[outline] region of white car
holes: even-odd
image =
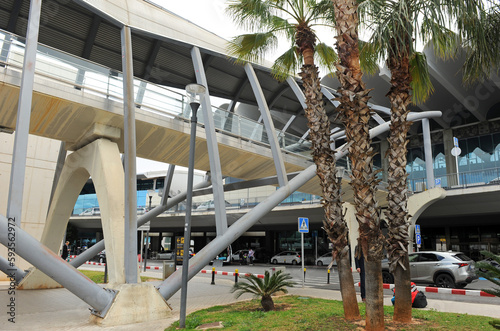
[[[98,207],[92,207],[87,209],[78,215],[85,216],[100,215],[100,208]]]
[[[285,264],[291,264],[295,265],[301,263],[301,257],[299,253],[294,251],[285,251],[276,255],[271,258],[271,263],[274,264],[282,263]]]
[[[333,261],[332,258],[332,251],[321,256],[316,259],[315,264],[318,266],[324,266],[322,265],[331,266],[335,266],[337,265],[336,261]]]

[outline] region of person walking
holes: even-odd
[[[356,269],[360,276],[360,291],[362,301],[364,302],[366,301],[365,280],[365,272],[364,261],[364,257],[362,249],[358,244],[355,248],[355,263]]]
[[[65,241],[67,242],[63,245],[61,257],[62,259],[67,261],[70,252],[69,241]]]
[[[248,256],[249,260],[249,264],[252,265],[253,265],[254,255],[255,253],[251,247],[249,250]]]

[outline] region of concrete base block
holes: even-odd
[[[101,326],[113,326],[126,324],[139,323],[167,318],[171,316],[172,309],[165,300],[159,293],[153,285],[149,284],[117,284],[112,289],[118,291],[114,301],[106,314],[104,318],[93,315],[89,318],[91,322]]]
[[[34,268],[30,268],[30,272],[24,277],[17,288],[17,289],[22,290],[45,289],[63,288],[62,286],[54,280],[46,275],[38,269]]]

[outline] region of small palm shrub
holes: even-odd
[[[255,298],[261,297],[261,304],[265,312],[266,311],[274,310],[274,303],[271,296],[280,291],[288,293],[287,287],[292,287],[297,283],[291,281],[292,277],[289,273],[284,273],[280,270],[270,275],[269,271],[266,271],[263,279],[252,274],[246,275],[243,277],[245,281],[236,283],[231,290],[232,294],[236,292],[236,298],[237,298],[246,293],[253,294]]]
[[[500,273],[500,269],[486,262],[477,262],[476,265],[477,273],[478,275],[487,279],[495,284],[495,285],[500,286]],[[481,254],[495,261],[500,265],[500,255],[494,255],[493,253],[486,251],[481,251]],[[499,288],[489,289],[483,289],[483,291],[489,293],[498,297],[500,297],[500,287]],[[500,329],[500,320],[496,319],[489,322],[495,329]],[[487,271],[480,271],[485,270]]]

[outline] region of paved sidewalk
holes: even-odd
[[[157,321],[112,327],[102,327],[94,325],[89,322],[89,306],[65,289],[52,289],[46,290],[16,291],[16,325],[7,322],[6,311],[1,313],[0,330],[116,330],[120,331],[141,329],[146,330],[163,330],[179,318],[180,302],[180,291],[167,301],[174,308],[170,317]],[[216,305],[222,305],[249,299],[248,295],[236,299],[230,291],[234,281],[232,277],[222,278],[217,278],[215,285],[210,285],[211,278],[199,275],[193,278],[188,285],[187,313]],[[500,318],[500,300],[498,305],[457,302],[455,301],[429,300],[427,309],[433,309],[445,312],[467,313],[473,315],[482,315]],[[300,286],[290,289],[290,294],[338,300],[342,299],[339,291],[309,288],[304,288]],[[0,283],[0,303],[5,311],[9,298],[6,282]],[[147,276],[158,277],[158,273],[145,272],[140,274]],[[389,296],[385,296],[384,304],[391,305]],[[155,286],[159,282],[152,282]]]

